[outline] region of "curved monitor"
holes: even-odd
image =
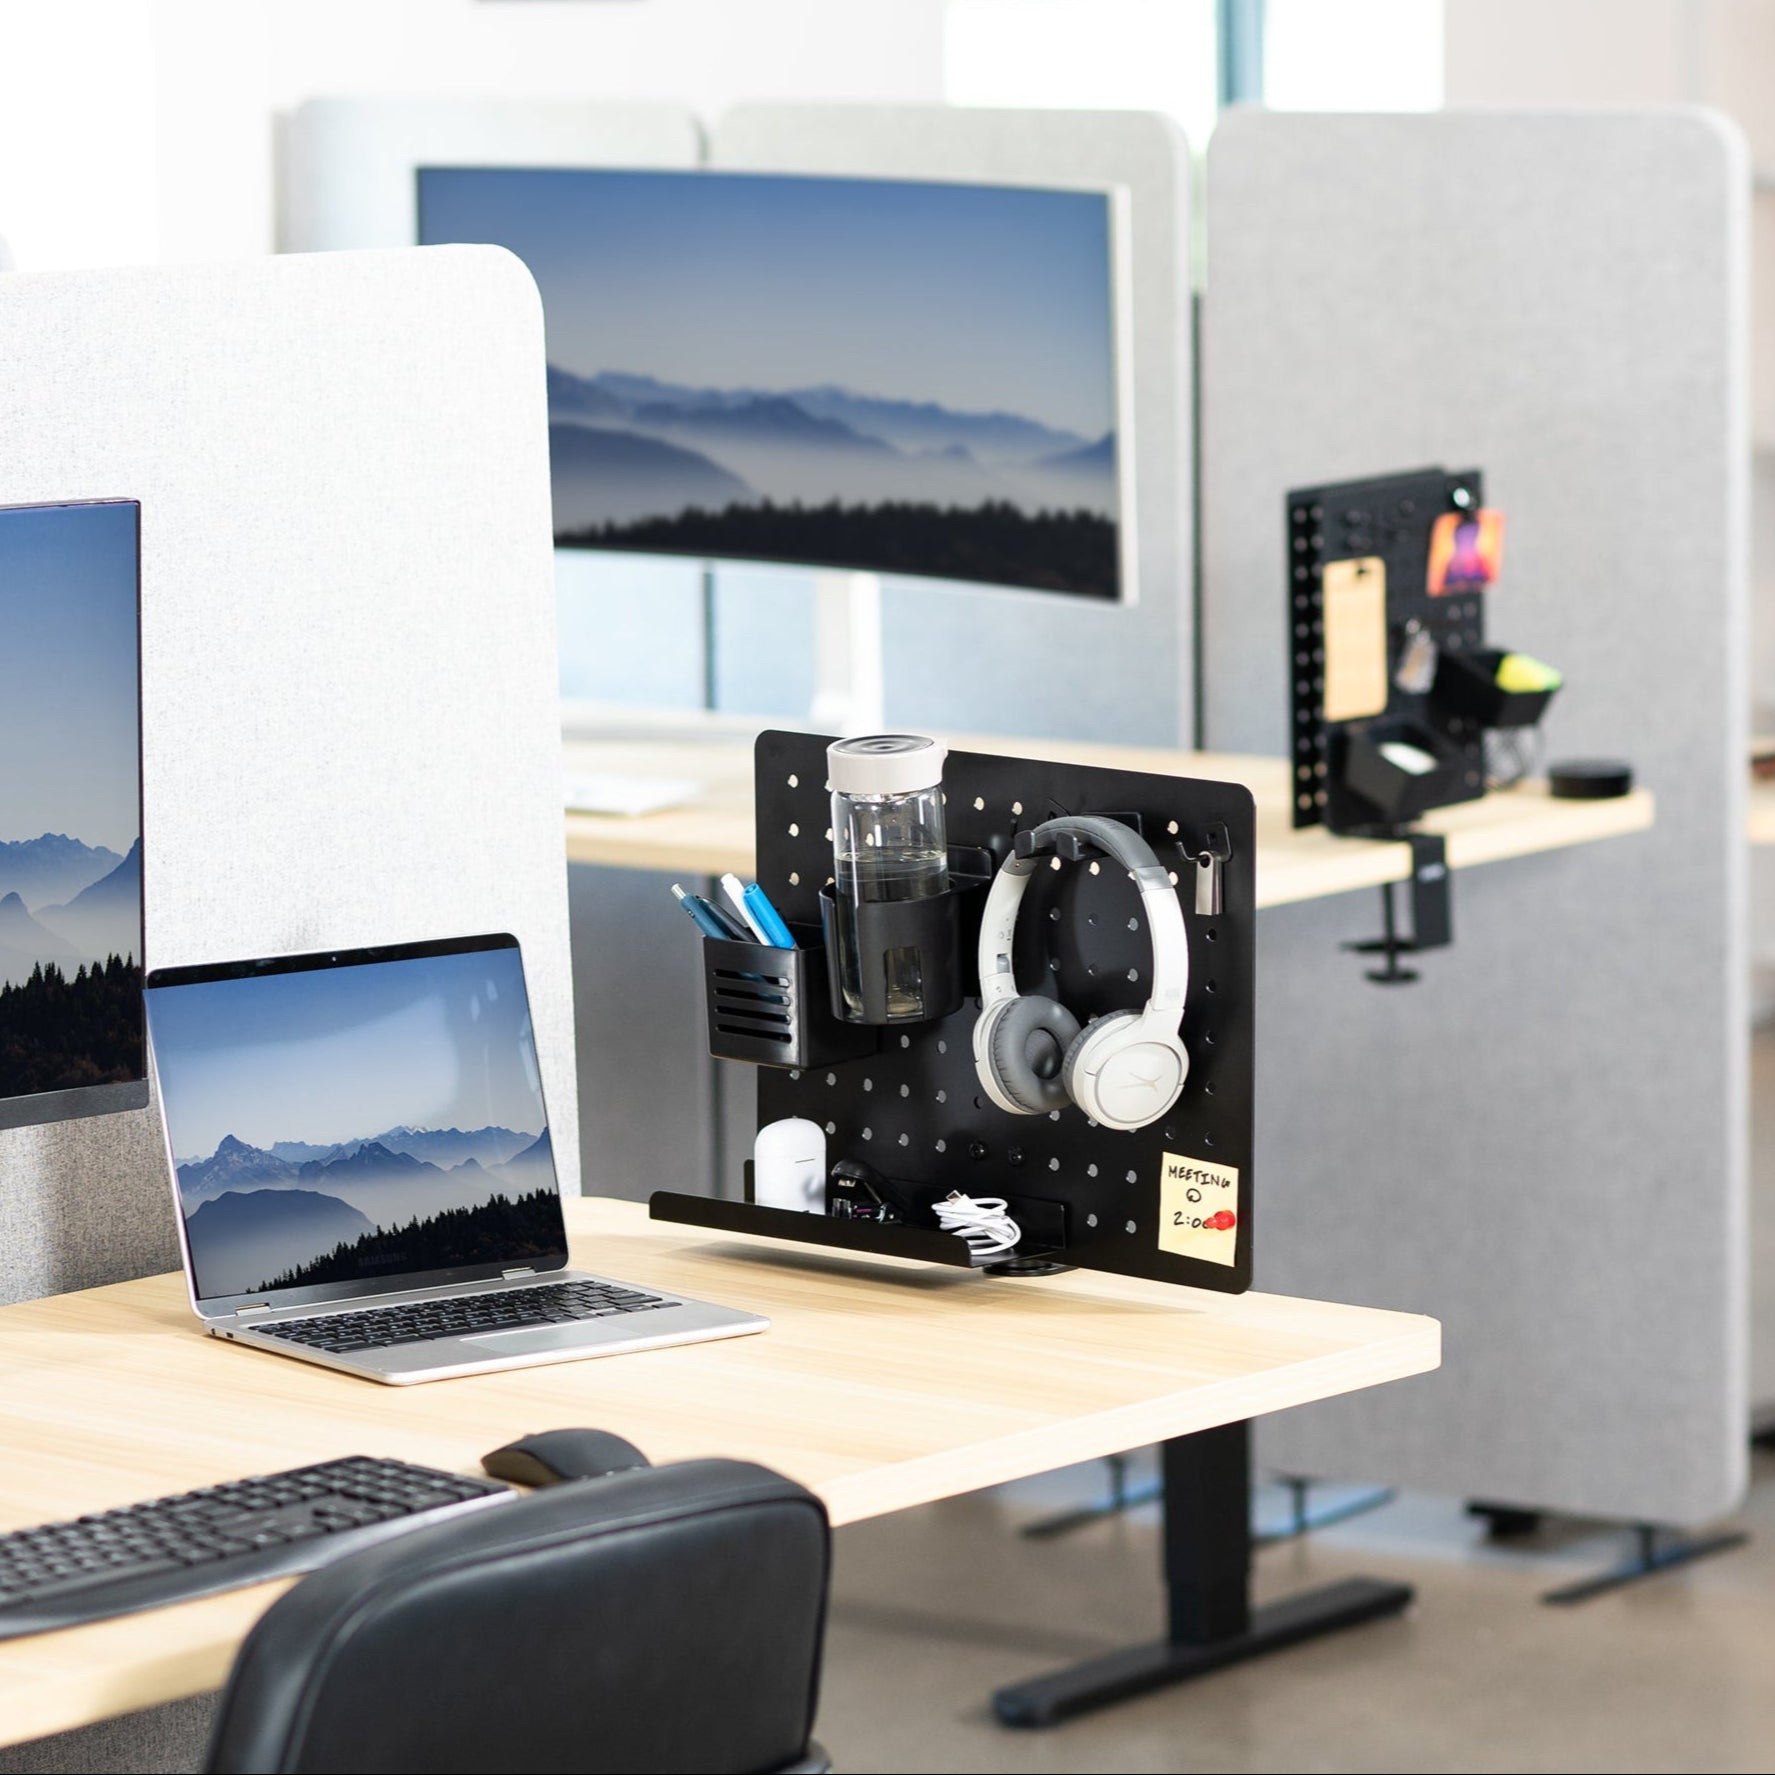
[[[146,1106],[148,1098],[142,994],[143,941],[139,689],[139,507],[133,500],[0,508],[0,1129]]]
[[[694,171],[423,167],[417,170],[420,241],[503,244],[527,263],[543,294],[549,349],[548,389],[556,542],[563,547],[757,561],[973,582],[1113,601],[1133,598],[1134,539],[1118,191],[899,180]]]

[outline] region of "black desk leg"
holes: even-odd
[[[1366,1578],[1348,1579],[1256,1609],[1251,1606],[1250,1428],[1242,1422],[1166,1442],[1161,1449],[1164,1490],[1164,1572],[1168,1605],[1168,1637],[1001,1689],[994,1697],[994,1712],[1006,1726],[1040,1727],[1340,1629],[1402,1612],[1413,1599],[1410,1587]]]

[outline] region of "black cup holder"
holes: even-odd
[[[786,949],[745,941],[704,939],[704,977],[709,1049],[716,1058],[789,1068],[820,1067],[876,1053],[880,1038],[874,1029],[841,1021],[832,1013],[827,954],[816,926],[791,926],[798,947]]]
[[[860,993],[864,1014],[863,1024],[846,1023],[847,1027],[885,1026],[933,1021],[959,1010],[965,996],[961,950],[960,888],[953,885],[942,893],[904,901],[861,903],[856,909]],[[890,1008],[889,969],[919,984],[918,1008],[913,1014],[896,1013]],[[833,888],[821,889],[821,915],[827,950],[837,962],[839,906]],[[843,1020],[845,1008],[836,966],[829,973],[829,1007],[835,1019]]]

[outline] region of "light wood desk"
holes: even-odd
[[[1750,845],[1757,847],[1775,845],[1775,779],[1753,779],[1749,787],[1747,798],[1747,834]]]
[[[727,723],[699,737],[669,735],[570,739],[564,744],[569,771],[693,779],[704,786],[694,805],[634,818],[569,813],[566,817],[567,854],[574,862],[698,875],[755,874],[751,738]],[[1296,832],[1290,824],[1291,787],[1286,759],[1159,750],[1063,742],[950,737],[952,747],[1240,782],[1251,788],[1257,803],[1256,904],[1260,910],[1410,879],[1413,863],[1408,845],[1334,836],[1319,827]],[[1609,801],[1554,801],[1540,783],[1531,783],[1427,815],[1418,825],[1447,839],[1448,864],[1455,870],[1647,830],[1654,824],[1655,800],[1643,789]]]
[[[587,1198],[568,1203],[576,1261],[588,1268],[757,1310],[774,1322],[763,1336],[396,1389],[209,1339],[197,1333],[178,1278],[169,1275],[0,1309],[0,1529],[53,1520],[250,1474],[353,1453],[394,1456],[471,1472],[484,1452],[528,1430],[587,1424],[626,1435],[657,1461],[718,1454],[764,1461],[811,1486],[842,1524],[1436,1368],[1440,1327],[1425,1317],[1252,1294],[1234,1297],[1081,1273],[1033,1281],[1007,1281],[650,1223],[639,1205]],[[0,1644],[0,1743],[16,1742],[219,1686],[244,1632],[286,1586],[273,1584],[102,1624]]]

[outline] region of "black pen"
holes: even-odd
[[[671,893],[705,936],[719,940],[754,941],[752,933],[742,929],[719,908],[702,896],[688,893],[679,884],[673,883]]]

